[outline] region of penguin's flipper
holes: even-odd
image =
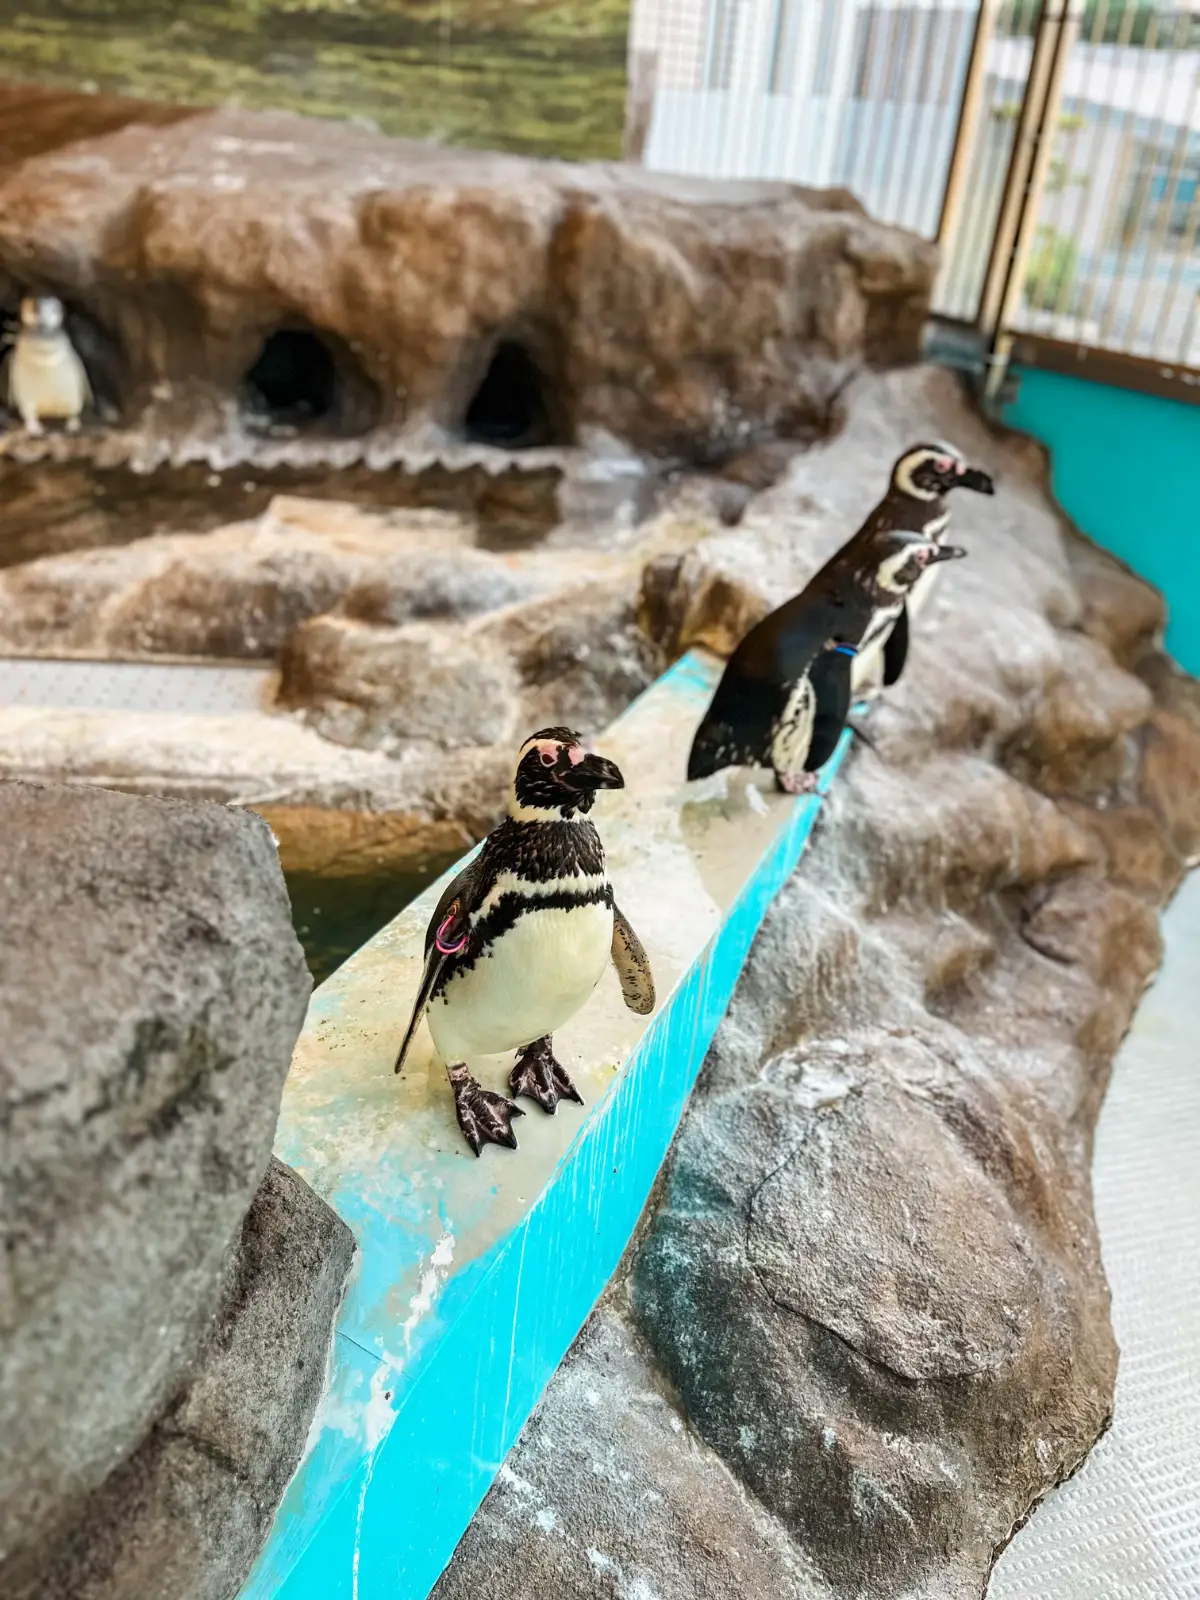
[[[883,651],[883,685],[890,686],[897,682],[901,675],[906,661],[909,645],[909,619],[907,602],[902,607],[884,644]]]
[[[656,1003],[655,986],[648,957],[640,940],[625,917],[614,903],[613,909],[614,919],[611,952],[626,1006],[639,1015],[647,1015],[653,1011]]]
[[[852,684],[854,652],[840,646],[824,651],[814,664],[810,679],[816,698],[816,703],[811,740],[804,768],[808,772],[814,772],[823,767],[834,751],[847,724],[853,699]]]
[[[396,1059],[394,1071],[399,1073],[433,990],[445,967],[465,948],[469,938],[471,912],[474,906],[475,875],[472,861],[449,885],[440,899],[426,932],[425,961],[421,982],[410,1020]]]

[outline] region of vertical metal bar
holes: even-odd
[[[928,102],[920,98],[930,78],[931,42],[936,35],[942,12],[935,0],[933,4],[919,11],[915,10],[909,25],[915,32],[914,44],[921,47],[908,52],[914,57],[912,70],[902,87],[901,103],[909,120],[902,158],[899,153],[899,138],[894,143],[885,199],[891,221],[910,227],[918,225],[921,182],[925,176],[925,168],[917,165],[914,159],[922,128],[927,126],[929,115]],[[897,174],[895,197],[891,191]]]
[[[1076,126],[1068,131],[1057,125],[1050,135],[1056,151],[1060,150],[1063,164],[1064,192],[1060,208],[1065,211],[1068,203],[1065,191],[1071,180],[1071,168],[1078,149],[1080,132],[1086,125],[1086,115],[1083,109],[1088,103],[1088,90],[1090,86],[1090,61],[1075,102],[1078,106]],[[1090,203],[1090,188],[1080,185],[1073,209],[1068,237],[1078,245]],[[1056,320],[1066,312],[1068,300],[1073,288],[1071,277],[1064,272],[1051,309]],[[1102,39],[1108,16],[1108,0],[1100,0],[1095,13],[1089,43],[1094,47],[1098,38]],[[1064,74],[1071,64],[1069,56]]]
[[[1128,268],[1133,251],[1133,238],[1122,244],[1119,254],[1117,269],[1109,298],[1100,316],[1099,343],[1106,346],[1112,339],[1121,296],[1126,284]],[[1146,40],[1141,48],[1139,62],[1135,78],[1133,119],[1136,127],[1137,116],[1136,107],[1149,62],[1153,61],[1158,38],[1160,16],[1157,10],[1151,13]],[[1153,166],[1144,162],[1136,184],[1136,197],[1133,212],[1136,224],[1140,223],[1152,180]],[[1160,134],[1163,122],[1163,95],[1160,94],[1157,116],[1151,121],[1151,133],[1146,143],[1152,147],[1156,135]],[[1136,329],[1126,323],[1125,341],[1132,353],[1136,353]],[[1169,80],[1169,74],[1164,74],[1164,86]]]
[[[1026,97],[1019,123],[996,239],[996,248],[985,283],[981,307],[981,320],[985,334],[999,336],[1010,317],[1020,289],[1032,234],[1030,223],[1040,202],[1052,141],[1048,134],[1058,114],[1067,50],[1063,47],[1082,12],[1083,0],[1044,0],[1040,13]]]
[[[936,237],[945,259],[952,260],[963,215],[974,145],[978,142],[979,120],[987,74],[987,54],[992,35],[997,0],[980,0],[977,13],[967,75],[963,90],[950,165],[947,173]]]
[[[1113,122],[1114,103],[1119,79],[1119,65],[1121,54],[1128,46],[1137,12],[1136,6],[1127,4],[1121,18],[1107,78],[1108,90],[1096,135],[1098,147],[1102,148]],[[1099,282],[1099,272],[1095,271],[1091,274],[1079,311],[1079,322],[1085,324],[1091,317]],[[1129,164],[1131,134],[1122,143],[1120,183],[1124,184]],[[1134,114],[1130,113],[1131,125],[1135,120]],[[1119,195],[1122,190],[1118,187],[1113,192]]]
[[[1179,243],[1168,292],[1164,292],[1160,319],[1155,331],[1155,348],[1164,355],[1170,315],[1174,310],[1181,286],[1184,263],[1194,258],[1198,231],[1200,227],[1200,183],[1192,203],[1187,225]],[[1200,356],[1195,355],[1196,343],[1194,335],[1189,338],[1186,321],[1181,333],[1179,350],[1175,358],[1188,364],[1200,364]],[[1194,319],[1200,300],[1200,289],[1195,289],[1196,300],[1188,317]]]
[[[857,143],[857,150],[866,152],[868,164],[857,162],[859,181],[858,198],[874,213],[877,209],[874,182],[877,168],[876,155],[884,103],[883,95],[886,88],[889,59],[891,53],[896,12],[876,3],[869,8],[870,22],[867,35],[865,54],[866,81],[864,85],[865,95],[870,106],[870,122],[863,116],[863,132]],[[877,53],[875,46],[877,39],[881,47]]]
[[[1185,116],[1177,132],[1166,175],[1160,215],[1154,226],[1152,238],[1148,241],[1144,269],[1139,278],[1130,313],[1131,342],[1137,343],[1148,288],[1152,280],[1167,231],[1168,221],[1177,194],[1180,179],[1187,155],[1200,86],[1200,68],[1192,79],[1192,88]],[[1177,52],[1180,39],[1182,15],[1176,14],[1175,36],[1171,48]],[[1152,356],[1157,353],[1155,335],[1151,333],[1145,353]],[[1164,97],[1169,93],[1169,74],[1164,74]],[[1160,114],[1158,126],[1165,129],[1167,119],[1165,114]],[[1156,324],[1161,320],[1161,312]]]
[[[1031,78],[1039,91],[1040,106],[1035,124],[1030,125],[1025,152],[1026,179],[1022,192],[1011,197],[1012,247],[1007,263],[993,262],[996,269],[984,291],[985,328],[994,327],[993,356],[986,389],[989,396],[996,394],[1003,380],[1011,347],[1010,327],[1023,287],[1027,261],[1035,232],[1062,94],[1067,60],[1082,17],[1084,0],[1051,0],[1042,10]],[[1044,67],[1038,72],[1038,45],[1047,42],[1043,55]]]
[[[879,100],[888,123],[888,135],[883,142],[887,153],[879,166],[875,213],[881,221],[893,223],[898,220],[889,205],[889,196],[896,160],[899,126],[909,104],[905,94],[905,74],[912,36],[913,12],[911,6],[893,12],[893,34],[899,31],[899,42],[893,37],[890,43]]]

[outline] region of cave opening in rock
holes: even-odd
[[[301,428],[332,418],[338,407],[340,385],[337,365],[331,351],[315,332],[305,329],[282,328],[269,335],[243,383],[246,408],[255,416],[272,424]]]
[[[545,381],[535,362],[523,345],[513,340],[505,340],[498,345],[465,413],[464,432],[468,440],[512,450],[531,448],[555,442]]]

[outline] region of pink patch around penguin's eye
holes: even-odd
[[[949,456],[938,456],[935,461],[935,465],[939,471],[948,472],[955,469],[956,464]]]
[[[571,765],[576,765],[584,759],[585,751],[581,745],[577,744],[573,744],[567,748],[567,755]]]

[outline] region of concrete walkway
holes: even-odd
[[[1187,880],[1165,916],[1166,959],[1160,976],[1143,1001],[1118,1058],[1098,1129],[1094,1174],[1096,1210],[1121,1354],[1114,1425],[1077,1476],[1049,1499],[1007,1548],[993,1574],[987,1600],[1200,1600],[1200,871]]]
[[[0,658],[0,707],[10,707],[151,713],[222,714],[263,710],[274,678],[272,666],[122,662],[31,658]]]

